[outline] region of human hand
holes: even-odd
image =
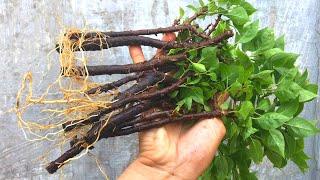
[[[211,163],[220,144],[225,134],[226,130],[224,125],[220,119],[214,118],[199,121],[190,128],[186,128],[181,122],[166,125],[162,127],[149,130],[139,133],[139,154],[137,158],[124,172],[118,179],[195,179],[199,177]],[[130,54],[134,63],[142,62],[145,61],[141,46],[130,46],[129,49]],[[173,41],[176,37],[174,33],[168,33],[163,36],[163,41]],[[157,55],[162,54],[161,50],[157,50]]]

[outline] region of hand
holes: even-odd
[[[199,177],[211,163],[220,144],[225,134],[226,130],[222,121],[216,118],[203,120],[198,122],[190,128],[186,129],[181,122],[179,123],[169,124],[162,127],[153,129],[139,133],[139,154],[137,158],[124,172],[119,179],[190,179],[195,179]],[[141,46],[130,46],[129,49],[130,54],[134,63],[136,63],[145,61]],[[175,40],[175,33],[168,33],[163,36],[163,41],[171,41]],[[162,54],[161,50],[157,50],[157,55]]]

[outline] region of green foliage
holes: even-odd
[[[175,77],[180,77],[188,71],[195,73],[181,88],[170,95],[177,103],[176,111],[212,111],[212,100],[220,94],[226,94],[230,96],[219,104],[221,108],[231,113],[222,117],[228,133],[219,148],[219,152],[210,166],[200,179],[257,179],[255,174],[248,169],[254,163],[261,163],[264,157],[268,158],[275,167],[281,168],[285,166],[289,160],[294,162],[304,173],[308,167],[307,161],[309,157],[304,153],[304,138],[317,134],[319,130],[314,122],[305,119],[299,116],[305,103],[317,98],[318,86],[310,83],[308,79],[308,71],[301,73],[295,65],[298,55],[284,51],[284,36],[276,38],[272,29],[267,28],[259,29],[259,21],[251,21],[250,16],[257,10],[244,0],[209,0],[208,4],[200,0],[198,7],[190,5],[187,7],[193,11],[198,12],[204,7],[208,8],[208,12],[205,16],[206,19],[215,19],[218,14],[222,15],[222,19],[212,34],[212,38],[231,28],[236,34],[234,39],[222,42],[221,46],[212,46],[189,50],[179,49],[171,50],[169,54],[176,54],[182,52],[188,52],[188,61],[178,63],[179,70]],[[179,33],[178,40],[185,40],[191,35],[187,30]],[[184,16],[184,10],[180,8],[180,17]],[[202,41],[200,37],[192,37],[193,40]]]

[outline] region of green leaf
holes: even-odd
[[[188,89],[189,93],[188,95],[196,102],[202,104],[204,104],[204,99],[203,90],[199,87],[193,87],[190,89]]]
[[[281,73],[280,82],[283,80],[291,82],[294,81],[295,77],[299,74],[299,72],[297,68],[292,68],[278,67],[274,67],[275,71],[276,70],[280,75]]]
[[[298,54],[283,52],[279,52],[270,57],[269,61],[272,62],[273,65],[277,67],[286,67],[291,68],[289,67],[294,67],[294,64],[299,56]]]
[[[310,91],[303,89],[302,88],[299,92],[299,102],[307,102],[312,100],[316,98],[317,96],[318,95]]]
[[[242,25],[246,23],[249,19],[249,17],[246,11],[243,7],[239,6],[234,8],[225,15],[230,18],[236,26],[237,25]]]
[[[241,90],[242,86],[242,84],[237,81],[233,83],[230,87],[228,91],[232,96],[236,96],[237,93]]]
[[[285,149],[286,156],[287,158],[291,158],[293,155],[297,150],[296,151],[297,147],[297,143],[295,137],[287,134],[288,133],[283,133],[285,140],[286,144]]]
[[[232,122],[228,124],[227,132],[227,136],[230,138],[231,138],[239,134],[239,129],[236,123]]]
[[[211,80],[213,81],[217,81],[217,77],[216,73],[212,72],[209,74]]]
[[[243,44],[243,49],[246,51],[250,51],[258,53],[268,50],[274,47],[275,44],[274,33],[271,29],[267,28],[266,28],[259,30],[259,31],[255,38],[251,41]]]
[[[170,97],[173,98],[174,98],[178,95],[179,91],[175,90],[177,91],[175,91],[171,93],[170,92]]]
[[[271,104],[269,99],[265,99],[261,100],[258,104],[257,109],[262,110],[266,112],[271,108]]]
[[[270,61],[270,58],[275,55],[279,53],[281,53],[284,51],[278,48],[273,48],[271,49],[267,50],[262,53],[267,61]]]
[[[192,63],[192,65],[193,69],[197,72],[202,73],[207,71],[205,65],[198,63]]]
[[[191,110],[192,104],[192,98],[191,97],[187,97],[186,99],[185,97],[185,105],[188,111]]]
[[[292,156],[291,160],[297,165],[302,172],[306,172],[306,171],[308,168],[307,160],[310,159],[303,151],[300,151],[296,153],[295,152],[294,156]]]
[[[258,180],[258,179],[255,173],[251,172],[245,174],[241,174],[241,179],[250,180]]]
[[[307,102],[312,100],[317,97],[317,94],[314,93],[308,90],[304,89],[296,83],[289,80],[283,80],[279,85],[276,91],[275,95],[279,98],[280,102],[286,102],[297,97],[299,97],[299,102]]]
[[[177,48],[175,49],[170,49],[168,55],[173,55],[178,53],[184,49],[180,48]],[[180,32],[179,35],[177,38],[182,38],[183,40],[183,37],[181,37],[182,35]]]
[[[273,79],[271,75],[273,72],[273,70],[265,70],[263,71],[262,71],[256,74],[250,75],[252,76],[249,78],[254,79],[260,80],[258,81],[262,84],[271,84],[273,83]]]
[[[251,139],[250,143],[249,144],[249,150],[248,152],[252,159],[255,163],[259,163],[262,162],[263,158],[264,152],[263,146],[261,145],[260,141],[255,139]]]
[[[227,80],[228,80],[228,83],[231,84],[235,82],[240,76],[239,77],[240,66],[233,65],[229,65],[221,63],[219,66],[219,70],[221,75],[221,79],[222,81]]]
[[[217,156],[216,156],[213,162],[214,166],[215,167],[219,168],[216,172],[217,174],[216,175],[218,179],[225,179],[228,174],[228,163],[226,158],[220,154]]]
[[[299,92],[301,89],[301,87],[297,84],[291,81],[285,80],[283,80],[279,85],[275,93],[276,97],[280,100],[281,104],[283,102],[287,102],[293,99],[295,99],[299,96]]]
[[[185,14],[185,13],[184,9],[180,7],[179,10],[179,18],[181,19]]]
[[[318,92],[318,85],[316,84],[308,84],[304,86],[303,87],[303,88],[315,94],[319,93]]]
[[[298,74],[295,78],[295,82],[301,86],[307,89],[307,88],[303,86],[307,83],[308,73],[308,72],[309,71],[305,70],[304,71],[302,74],[298,73]],[[317,93],[316,91],[315,93]]]
[[[248,115],[254,112],[254,107],[251,101],[244,101],[241,105],[240,110],[237,112],[239,113],[241,118],[246,119],[248,118],[246,117],[250,116]]]
[[[290,120],[290,118],[279,113],[273,112],[269,112],[271,113],[266,113],[261,116],[253,121],[261,128],[267,130],[269,130],[277,128],[281,126],[286,122]]]
[[[314,124],[309,121],[305,119],[300,117],[296,117],[286,123],[286,125],[288,125],[289,130],[290,130],[297,136],[302,137],[306,137],[314,135],[320,132],[318,128]]]
[[[259,130],[252,127],[248,127],[250,128],[245,128],[242,134],[242,135],[244,139],[244,140],[251,136],[253,134],[257,132],[259,132],[257,131]]]
[[[198,12],[198,8],[197,8],[194,6],[190,4],[190,5],[185,6],[195,12]]]
[[[191,77],[187,79],[187,84],[189,85],[193,85],[197,84],[201,81],[202,77],[200,76],[195,77],[191,78]]]
[[[217,10],[217,7],[214,1],[209,1],[208,8],[208,12],[213,13]]]
[[[282,156],[277,153],[272,152],[274,151],[266,150],[266,152],[265,152],[269,160],[273,163],[274,167],[281,168],[283,168],[287,163],[287,162]]]
[[[243,1],[239,4],[246,10],[246,11],[249,16],[253,14],[255,11],[256,13],[256,10],[250,3]]]
[[[238,43],[246,43],[252,40],[257,34],[259,30],[259,21],[257,20],[252,23],[244,26],[243,31],[242,29],[241,35],[238,41]]]
[[[201,52],[201,59],[202,57],[201,63],[205,65],[207,69],[212,70],[217,68],[219,64],[218,60],[217,55],[216,56],[217,51],[216,47],[205,47],[207,48],[203,48]]]
[[[236,52],[237,60],[238,58],[239,62],[244,68],[249,69],[253,67],[253,63],[252,62],[248,56],[248,55],[244,53],[244,52],[239,49],[237,49]]]
[[[205,4],[203,0],[199,0],[199,5],[200,3],[201,7],[205,6]]]
[[[273,151],[277,153],[283,157],[286,155],[284,155],[285,149],[285,141],[283,136],[281,132],[280,131],[275,129],[272,129],[268,131],[266,139],[266,144],[267,148],[268,148]]]
[[[290,101],[283,103],[282,102],[277,110],[277,112],[288,117],[294,117],[296,114],[299,108],[299,103],[298,99],[295,99]]]
[[[280,48],[278,49],[284,50],[285,46],[285,42],[284,35],[280,36],[277,40],[276,38],[275,45],[274,47],[276,48]]]
[[[250,77],[252,78],[256,78],[261,79],[267,78],[265,77],[269,75],[274,72],[272,71],[274,70],[265,70],[260,72],[256,74],[254,74]]]

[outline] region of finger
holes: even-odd
[[[175,33],[171,32],[173,33],[165,33],[162,38],[162,41],[168,42],[173,41],[175,41],[176,37]],[[163,50],[161,49],[157,49],[156,56],[163,55]]]
[[[213,119],[203,120],[197,123],[183,135],[179,141],[179,153],[181,153],[181,158],[186,160],[189,162],[185,164],[186,168],[190,168],[190,170],[195,170],[200,171],[194,173],[201,173],[209,166],[212,161],[223,138],[226,132],[226,129],[223,123],[220,119],[215,118]]]
[[[167,42],[174,41],[176,38],[176,36],[174,32],[170,32],[172,33],[165,33],[162,38],[162,40]]]
[[[131,46],[129,46],[129,52],[132,59],[134,63],[139,63],[145,61],[144,55],[142,50],[141,46],[133,45]]]

